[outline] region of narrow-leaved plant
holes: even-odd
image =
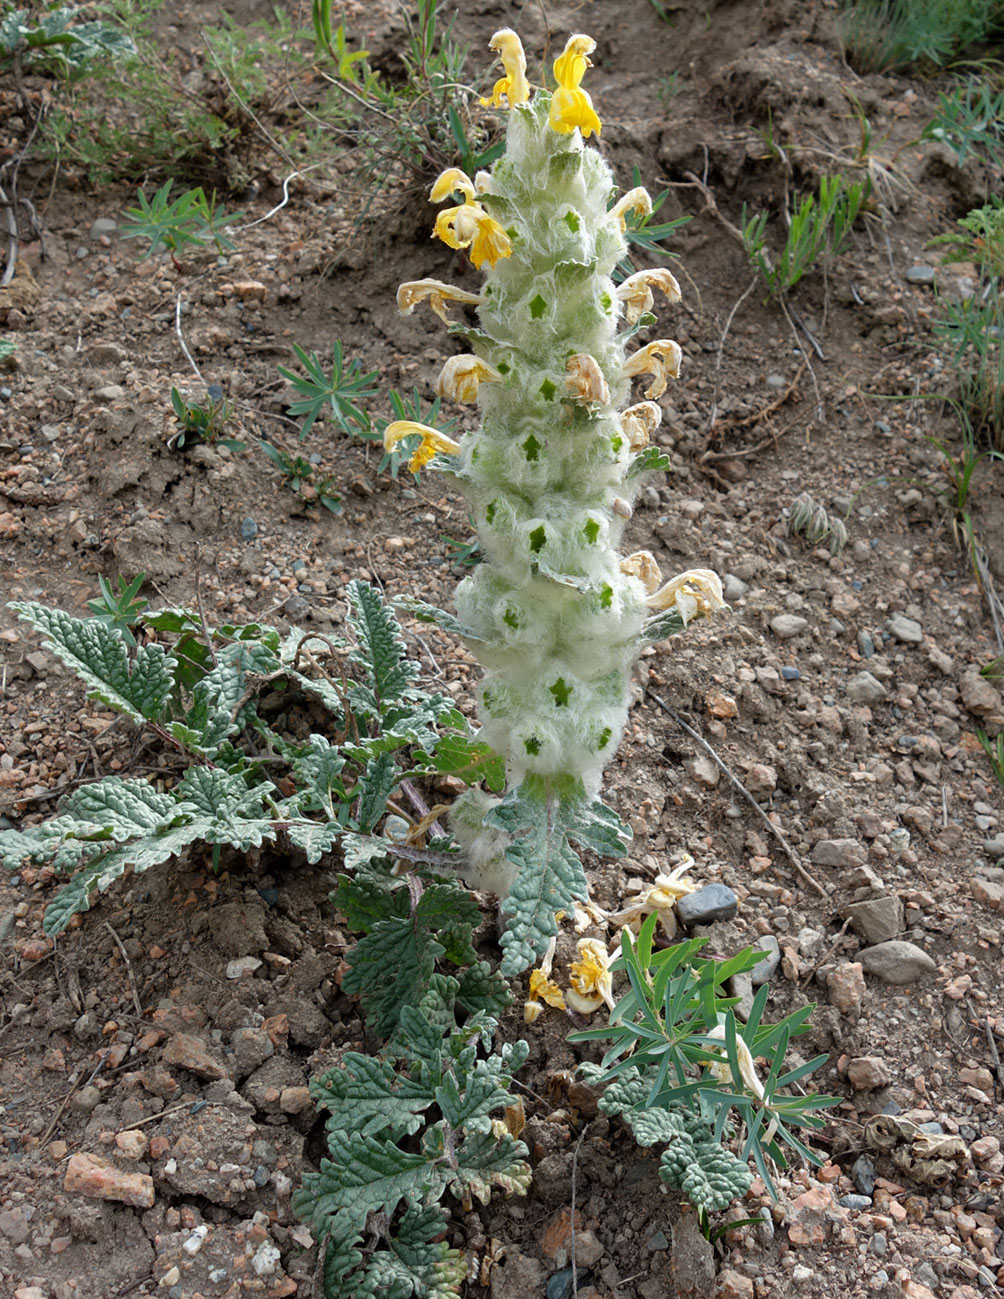
[[[490,42],[506,69],[488,102],[509,107],[506,151],[487,172],[444,171],[431,190],[433,203],[459,196],[435,221],[435,235],[488,273],[480,295],[431,279],[403,283],[397,295],[405,313],[425,302],[473,352],[448,358],[438,382],[439,395],[480,406],[480,427],[457,440],[417,421],[396,420],[385,431],[385,447],[413,447],[412,470],[429,463],[450,475],[465,496],[480,542],[482,561],[456,591],[458,618],[413,601],[412,611],[463,637],[485,668],[481,699],[482,738],[507,760],[507,790],[500,801],[472,789],[454,807],[453,830],[468,852],[468,879],[502,893],[511,924],[503,939],[503,973],[516,974],[543,952],[556,929],[555,915],[587,897],[586,873],[572,844],[622,856],[631,832],[598,798],[603,769],[617,750],[628,712],[630,672],[643,646],[683,629],[691,618],[722,606],[721,583],[710,570],[691,570],[665,584],[651,553],[620,554],[622,532],[642,477],[669,464],[650,440],[662,416],[656,400],[680,370],[679,344],[663,337],[628,352],[633,335],[652,324],[653,288],[676,303],[680,287],[668,269],[642,270],[616,285],[611,274],[626,254],[626,217],[651,212],[651,197],[637,186],[610,205],[615,182],[608,164],[583,141],[602,126],[582,83],[595,41],[573,34],[554,66],[556,91],[531,93],[523,50],[515,32],[502,30]],[[447,318],[450,302],[476,305],[479,325],[472,329]],[[650,375],[645,401],[629,404],[632,378]]]

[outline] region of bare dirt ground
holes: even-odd
[[[648,3],[480,5],[458,16],[475,68],[488,65],[487,39],[499,25],[517,25],[533,60],[581,28],[599,41],[589,87],[604,121],[601,148],[626,185],[636,164],[652,193],[670,187],[662,217],[692,215],[671,245],[681,258],[685,303],[662,321],[684,348],[684,377],[668,395],[661,438],[674,470],[642,493],[628,548],[650,548],[666,573],[697,565],[723,573],[732,610],[643,658],[630,730],[606,781],[607,796],[636,832],[628,861],[592,871],[596,900],[610,907],[686,849],[699,882],[723,881],[742,901],[736,919],[707,928],[715,955],[773,935],[780,954],[768,1014],[820,1003],[800,1054],[831,1053],[814,1085],[845,1097],[816,1145],[828,1162],[781,1176],[776,1204],[758,1186],[731,1216],[764,1216],[711,1248],[656,1178],[656,1165],[570,1076],[578,1059],[559,1011],[523,1027],[518,996],[503,1030],[532,1044],[522,1079],[535,1179],[529,1198],[454,1219],[453,1242],[477,1255],[465,1294],[570,1296],[569,1223],[574,1182],[580,1297],[642,1299],[682,1295],[975,1297],[1004,1285],[1002,923],[1001,792],[974,732],[1004,725],[1001,693],[977,672],[997,652],[984,598],[936,489],[945,478],[925,434],[955,438],[950,410],[918,397],[947,383],[930,343],[934,290],[908,270],[938,264],[926,242],[977,203],[988,179],[973,161],[959,172],[938,146],[911,144],[928,118],[938,83],[854,73],[842,59],[831,5],[813,0],[672,7],[669,27]],[[396,314],[396,284],[425,274],[474,286],[466,260],[428,237],[434,215],[417,188],[386,195],[375,222],[352,231],[363,179],[349,167],[294,182],[285,208],[237,237],[235,253],[140,261],[136,246],[93,226],[135,200],[131,186],[91,192],[65,175],[42,207],[47,242],[23,250],[37,287],[2,299],[0,327],[19,344],[18,366],[0,377],[0,532],[5,594],[83,611],[101,575],[146,573],[152,604],[203,602],[214,613],[330,629],[344,620],[344,584],[357,576],[448,603],[454,581],[442,535],[466,536],[463,504],[428,475],[415,487],[377,476],[374,450],[318,423],[306,446],[331,465],[346,508],[339,518],[294,496],[259,452],[168,448],[170,385],[202,395],[174,329],[180,295],[184,338],[207,382],[221,383],[235,409],[235,436],[294,441],[277,364],[291,364],[294,341],[326,358],[336,338],[386,385],[429,394],[449,344],[428,317]],[[346,937],[327,898],[337,860],[325,872],[267,855],[214,873],[198,858],[152,871],[107,896],[53,947],[39,928],[52,872],[30,869],[0,880],[0,1295],[34,1299],[313,1295],[316,1249],[289,1209],[290,1190],[321,1152],[321,1126],[304,1090],[309,1077],[364,1041],[361,1017],[337,984]],[[7,611],[0,611],[0,810],[13,825],[51,814],[59,790],[112,771],[147,772],[159,759],[98,708]],[[730,225],[853,162],[858,130],[845,90],[858,97],[901,181],[825,274],[810,273],[791,297],[804,331],[768,305]],[[153,1207],[106,1202],[63,1187],[68,1157],[80,1151],[154,1179]],[[803,490],[847,522],[850,543],[838,557],[785,533],[781,511]],[[446,636],[423,634],[422,664],[472,710],[476,671]],[[1001,473],[978,477],[972,508],[997,581],[1004,581]],[[401,23],[371,7],[350,14],[359,43],[391,60]],[[697,729],[770,817],[767,826],[654,696]],[[283,196],[266,160],[246,219],[264,216]],[[921,953],[886,968],[866,950],[893,935]],[[865,1139],[864,1123],[879,1112],[896,1119],[884,1150]],[[181,10],[172,39],[197,49],[200,12]],[[941,293],[959,293],[958,269],[936,272]],[[761,133],[770,127],[785,157],[770,156]]]

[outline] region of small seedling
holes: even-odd
[[[815,545],[828,540],[831,555],[838,555],[847,546],[848,536],[846,526],[842,520],[829,514],[821,504],[817,504],[808,492],[802,492],[785,511],[785,525],[789,534],[801,533],[811,545]]]
[[[1004,166],[1004,89],[982,76],[971,75],[952,92],[940,92],[937,111],[922,133],[921,139],[944,143],[954,152],[958,167],[962,167],[970,155],[976,156],[986,165],[998,171]]]
[[[308,353],[295,343],[292,350],[306,372],[306,377],[283,366],[277,368],[303,398],[289,405],[287,413],[292,417],[307,416],[298,435],[303,439],[326,407],[330,407],[333,420],[346,433],[367,433],[371,427],[370,415],[358,403],[377,394],[377,389],[369,385],[377,378],[377,371],[363,373],[361,363],[355,358],[345,366],[341,341],[336,340],[333,345],[331,375],[326,375],[316,353]]]
[[[343,509],[341,500],[334,488],[334,476],[321,473],[318,467],[302,456],[294,456],[282,449],[264,440],[259,441],[260,448],[279,469],[287,486],[308,504],[319,503],[336,516],[341,514]]]
[[[174,200],[170,198],[174,180],[168,180],[149,200],[143,191],[138,191],[139,207],[126,209],[124,214],[132,219],[132,223],[122,228],[122,238],[145,238],[151,244],[143,255],[143,261],[163,248],[170,252],[173,263],[180,269],[177,253],[187,245],[203,247],[211,240],[220,254],[235,247],[224,231],[224,223],[232,223],[244,216],[242,212],[225,214],[223,205],[217,205],[215,192],[208,198],[201,186],[185,191]]]
[[[12,356],[16,351],[16,343],[11,340],[0,338],[0,361]]]
[[[440,539],[447,545],[450,566],[457,569],[472,568],[481,562],[481,543],[476,536],[466,542],[443,534]]]
[[[98,579],[101,597],[87,601],[87,606],[96,620],[117,631],[128,646],[135,648],[137,643],[130,629],[138,623],[143,612],[148,606],[148,601],[137,597],[145,579],[145,573],[140,572],[130,583],[119,575],[117,592],[102,574]]]
[[[244,450],[246,445],[242,440],[221,436],[230,417],[230,407],[224,398],[222,388],[217,385],[209,385],[205,403],[187,403],[177,388],[171,388],[171,401],[180,429],[169,439],[168,444],[173,449],[180,449],[193,442],[202,442],[226,447],[233,451]]]

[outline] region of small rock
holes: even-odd
[[[148,1137],[143,1131],[136,1129],[129,1129],[116,1134],[115,1141],[116,1147],[125,1158],[139,1160],[145,1155],[148,1145]]]
[[[869,671],[861,671],[852,678],[847,684],[846,691],[849,698],[856,703],[869,704],[877,703],[886,698],[887,694],[885,687]]]
[[[664,1232],[659,1229],[650,1237],[646,1243],[647,1248],[652,1252],[660,1252],[669,1249],[669,1242]]]
[[[857,634],[856,638],[859,651],[864,659],[871,659],[875,653],[875,646],[871,636],[865,630],[860,630]]]
[[[180,1282],[181,1277],[180,1268],[176,1265],[172,1265],[161,1277],[159,1281],[159,1287],[167,1289],[176,1285]]]
[[[97,218],[92,224],[89,231],[89,239],[92,241],[97,241],[103,236],[108,237],[116,233],[118,229],[117,223],[114,219],[106,218]]]
[[[716,689],[708,692],[705,696],[705,705],[710,715],[721,720],[734,719],[738,714],[738,706],[734,698]]]
[[[929,955],[913,943],[901,940],[891,940],[866,949],[860,953],[861,965],[866,972],[880,978],[889,983],[899,985],[907,985],[916,981],[924,975],[935,970],[935,963]]]
[[[274,1046],[266,1031],[259,1028],[245,1027],[236,1029],[231,1036],[231,1042],[237,1061],[239,1073],[242,1077],[248,1075],[274,1054]]]
[[[226,967],[225,974],[227,979],[235,980],[254,973],[264,964],[259,958],[250,955],[230,960]]]
[[[556,1272],[548,1279],[545,1292],[546,1299],[572,1299],[576,1284],[581,1287],[586,1275],[585,1269],[580,1267],[574,1270],[577,1274],[573,1282],[573,1270],[570,1265]]]
[[[786,681],[795,681],[800,680],[801,676],[800,670],[796,667],[792,666],[782,666],[781,671],[782,678]]]
[[[309,1088],[305,1086],[298,1087],[287,1087],[281,1090],[279,1101],[280,1112],[293,1115],[301,1113],[311,1105],[312,1101]]]
[[[758,987],[767,982],[779,966],[781,959],[780,945],[777,938],[770,933],[759,938],[755,945],[755,950],[762,951],[763,955],[749,973],[751,981],[753,987]]]
[[[893,1079],[892,1072],[884,1060],[877,1056],[867,1056],[853,1058],[848,1064],[847,1077],[856,1091],[867,1091],[889,1085]]]
[[[23,1243],[28,1237],[30,1229],[28,1218],[22,1209],[10,1209],[0,1212],[0,1233],[15,1245]]]
[[[923,631],[920,623],[907,617],[901,613],[896,612],[887,621],[887,627],[892,636],[898,641],[905,644],[920,644],[923,639]]]
[[[886,895],[849,905],[843,908],[843,916],[850,920],[851,927],[870,944],[878,944],[894,938],[903,931],[904,923],[903,904],[896,895]]]
[[[64,1181],[64,1190],[106,1200],[118,1201],[135,1207],[148,1208],[153,1206],[155,1199],[153,1178],[145,1174],[124,1172],[91,1154],[79,1153],[70,1157]]]
[[[754,1284],[752,1278],[746,1276],[732,1268],[724,1267],[719,1274],[717,1281],[716,1299],[753,1299],[754,1291]]]
[[[905,278],[907,282],[919,285],[933,285],[935,281],[935,269],[929,265],[917,264],[907,269],[905,273]]]
[[[959,688],[961,700],[968,712],[977,716],[986,716],[992,714],[1000,714],[1004,708],[1000,694],[985,677],[981,676],[978,668],[972,666],[962,674],[959,680]]]
[[[240,524],[240,538],[245,541],[253,540],[257,537],[258,531],[258,526],[255,520],[250,516],[244,518]]]
[[[114,401],[122,399],[125,395],[125,389],[120,385],[114,384],[103,386],[95,391],[95,397],[103,401]]]
[[[209,1227],[205,1223],[195,1227],[190,1235],[183,1243],[182,1247],[185,1253],[190,1256],[194,1256],[199,1253],[209,1233]]]
[[[872,1204],[871,1196],[858,1194],[847,1194],[838,1198],[838,1204],[842,1207],[854,1210],[863,1210],[871,1208]]]
[[[876,1181],[876,1170],[870,1158],[862,1153],[857,1159],[851,1168],[851,1175],[855,1185],[862,1196],[871,1197],[875,1189]]]
[[[268,1276],[274,1274],[280,1261],[281,1255],[279,1249],[267,1239],[260,1245],[252,1258],[252,1267],[257,1276]]]
[[[210,1054],[202,1040],[193,1034],[177,1033],[170,1038],[164,1050],[163,1059],[164,1064],[178,1066],[188,1070],[197,1076],[210,1081],[228,1078],[229,1074],[225,1067]]]
[[[46,1293],[41,1287],[33,1285],[20,1286],[15,1292],[14,1290],[14,1299],[47,1299]]]
[[[686,928],[732,919],[738,911],[738,897],[729,887],[715,882],[679,899],[676,905],[676,914],[681,925]]]
[[[802,633],[808,626],[808,621],[800,616],[792,614],[781,614],[772,619],[769,625],[774,634],[780,639],[785,640],[790,639]]]
[[[827,975],[827,986],[831,1003],[844,1014],[856,1016],[860,1011],[866,988],[862,965],[857,962],[847,962],[837,966]]]
[[[772,390],[781,391],[787,387],[788,383],[784,376],[776,373],[770,373],[766,379],[766,386]]]
[[[692,777],[702,785],[710,789],[716,788],[719,782],[721,773],[718,767],[712,759],[702,752],[686,760],[685,768]]]
[[[811,856],[813,863],[821,866],[848,869],[865,865],[867,858],[866,850],[856,839],[847,839],[821,840],[814,846]]]
[[[748,584],[734,574],[728,573],[723,578],[723,595],[726,602],[731,604],[739,600],[748,593],[750,588]]]
[[[83,1113],[90,1113],[101,1102],[102,1098],[100,1090],[92,1084],[79,1089],[72,1099],[71,1104],[73,1108]]]
[[[589,1230],[575,1233],[575,1259],[577,1267],[590,1269],[600,1260],[605,1252],[605,1247],[595,1234]]]
[[[974,898],[989,909],[997,911],[1004,910],[1004,884],[980,878],[974,878],[970,886]]]

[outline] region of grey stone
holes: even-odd
[[[838,1205],[845,1208],[855,1210],[862,1210],[869,1209],[872,1205],[872,1199],[869,1195],[853,1194],[847,1194],[838,1199]]]
[[[114,219],[106,218],[98,218],[92,224],[90,228],[89,235],[90,240],[96,241],[103,236],[111,236],[117,232],[118,228],[117,223]]]
[[[985,677],[981,676],[979,669],[974,666],[963,672],[959,680],[959,688],[961,700],[968,712],[977,716],[985,716],[996,713],[1001,713],[1004,708],[1000,694]]]
[[[241,521],[240,528],[240,536],[242,540],[249,541],[255,539],[258,533],[258,526],[255,520],[250,517],[246,517]]]
[[[125,395],[125,389],[121,385],[115,384],[106,385],[96,390],[95,397],[103,401],[114,401],[122,399]]]
[[[225,973],[227,979],[236,980],[253,973],[263,965],[262,961],[256,957],[248,955],[231,960],[226,967]]]
[[[808,621],[800,616],[792,614],[781,614],[772,619],[769,625],[774,634],[780,639],[785,640],[790,639],[802,633],[808,626]]]
[[[676,905],[676,914],[682,926],[689,928],[699,925],[732,919],[738,911],[738,897],[731,889],[721,883],[713,883],[681,898]]]
[[[860,954],[860,961],[865,971],[891,984],[902,985],[912,984],[924,975],[934,971],[936,967],[932,958],[915,944],[902,940],[889,940],[863,950]]]
[[[785,389],[788,385],[787,381],[784,376],[776,373],[772,373],[767,376],[766,380],[766,384],[769,388],[779,391]]]
[[[796,681],[800,679],[801,674],[799,668],[792,666],[783,666],[781,670],[782,678],[787,681]]]
[[[984,841],[984,849],[993,857],[1004,855],[1004,835],[999,835]]]
[[[933,285],[935,281],[935,269],[931,266],[920,264],[909,267],[905,273],[905,280],[910,283],[922,285]]]
[[[728,572],[723,579],[723,595],[727,603],[733,603],[746,595],[750,588],[748,584],[734,574]]]
[[[650,1237],[646,1243],[648,1249],[652,1252],[660,1252],[669,1249],[669,1242],[664,1232],[658,1230]]]
[[[866,631],[860,630],[857,635],[857,644],[860,652],[865,659],[869,659],[875,655],[875,645],[870,635]]]
[[[876,1169],[870,1158],[862,1153],[857,1159],[851,1168],[851,1175],[855,1185],[862,1195],[870,1197],[874,1193],[876,1182]]]
[[[757,987],[768,981],[779,966],[781,958],[780,946],[777,938],[771,934],[767,934],[758,939],[754,948],[765,953],[750,972],[750,978],[753,987]]]
[[[548,1280],[545,1293],[547,1299],[572,1299],[576,1284],[582,1285],[587,1274],[584,1268],[579,1267],[574,1270],[577,1275],[573,1282],[573,1268],[568,1266],[553,1274]]]
[[[880,702],[888,696],[885,687],[869,672],[863,669],[848,681],[846,689],[847,695],[854,703],[871,704]]]
[[[726,986],[729,996],[739,999],[733,1009],[737,1018],[744,1023],[748,1022],[753,1006],[754,995],[751,975],[747,972],[734,975],[727,981]]]
[[[821,840],[814,846],[811,856],[813,862],[819,866],[849,869],[864,865],[868,856],[864,848],[856,839],[845,838],[843,839]]]
[[[887,621],[887,627],[892,636],[898,641],[905,644],[920,644],[923,639],[923,631],[920,623],[907,617],[903,613],[896,612]]]
[[[855,1091],[869,1091],[886,1086],[892,1082],[893,1074],[885,1060],[878,1056],[865,1056],[851,1059],[847,1068],[847,1077]]]
[[[843,916],[850,920],[851,927],[870,944],[880,944],[894,938],[903,931],[904,925],[903,905],[898,896],[889,894],[845,906]]]

